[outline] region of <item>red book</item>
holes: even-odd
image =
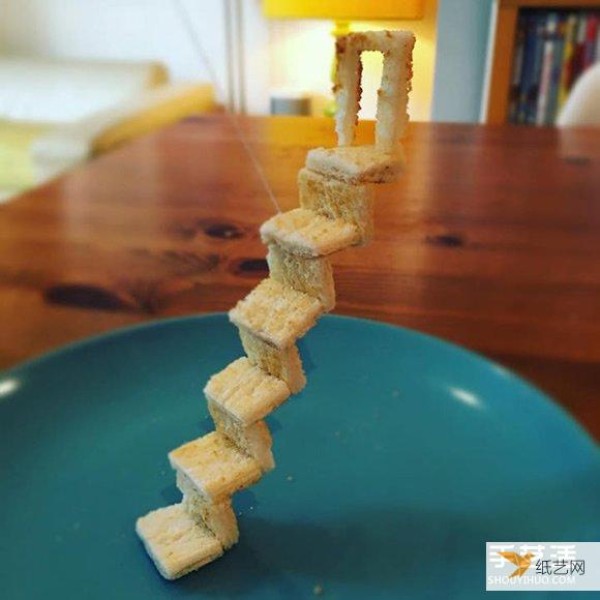
[[[578,20],[576,12],[568,15],[566,26],[562,60],[562,67],[560,81],[558,104],[559,110],[564,104],[569,92],[569,88],[572,78],[571,74],[573,57],[575,48],[577,32]]]
[[[583,68],[583,64],[585,48],[585,44],[587,29],[587,18],[586,14],[582,12],[579,16],[575,41],[569,74],[568,89],[571,89],[573,85],[581,73]]]
[[[552,68],[554,60],[555,45],[555,41],[558,25],[558,13],[548,13],[546,21],[546,25],[544,34],[543,53],[539,92],[537,103],[536,120],[536,125],[542,125],[549,124],[549,110],[550,89],[552,78]]]
[[[593,64],[595,59],[596,41],[598,30],[598,24],[599,18],[597,13],[589,13],[587,19],[586,36],[585,38],[582,70],[586,69]]]
[[[594,59],[596,61],[600,61],[600,25],[599,23],[597,30],[596,43]]]

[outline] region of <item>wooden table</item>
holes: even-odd
[[[370,247],[348,250],[335,256],[338,303],[336,312],[395,323],[435,334],[483,353],[511,367],[560,400],[595,436],[600,437],[600,132],[462,125],[412,124],[406,145],[410,166],[400,183],[378,188],[376,237]],[[63,178],[0,207],[0,366],[7,367],[60,345],[118,327],[165,316],[227,310],[267,273],[257,227],[275,210],[225,116],[191,119],[101,158]],[[297,205],[296,176],[310,147],[334,144],[331,121],[302,118],[245,119],[241,128],[258,155],[283,211]],[[370,139],[372,123],[361,124],[359,139]]]

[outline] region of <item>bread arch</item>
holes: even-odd
[[[353,144],[360,105],[362,68],[361,55],[363,51],[377,51],[382,53],[384,59],[381,83],[378,91],[376,119],[375,146],[385,152],[391,152],[403,134],[408,119],[407,108],[408,94],[411,88],[412,66],[412,51],[415,41],[414,35],[407,31],[379,31],[375,32],[357,32],[338,37],[336,44],[336,75],[333,89],[336,99],[337,108],[336,117],[336,130],[339,146],[348,146]]]

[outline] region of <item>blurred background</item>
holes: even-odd
[[[416,35],[413,90],[409,107],[412,120],[554,125],[576,81],[598,59],[600,0],[399,0],[393,1],[189,0],[2,0],[0,27],[0,197],[6,198],[45,180],[86,159],[188,115],[225,109],[246,115],[297,114],[332,116],[336,110],[330,93],[334,36],[354,29],[411,28]],[[373,118],[382,60],[375,52],[364,55],[362,118]]]

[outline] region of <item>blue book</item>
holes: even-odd
[[[523,52],[516,115],[515,123],[527,123],[527,108],[529,88],[534,66],[536,25],[536,17],[534,13],[525,12],[520,15],[520,19],[524,20],[524,29]]]
[[[528,19],[521,15],[518,20],[517,25],[511,82],[509,97],[508,123],[518,123],[518,117],[523,66],[525,46],[525,40],[527,31]]]
[[[533,62],[529,82],[528,80],[526,111],[526,124],[536,124],[538,101],[541,79],[543,60],[545,35],[549,13],[545,11],[544,12],[538,11],[535,18],[533,58]]]

